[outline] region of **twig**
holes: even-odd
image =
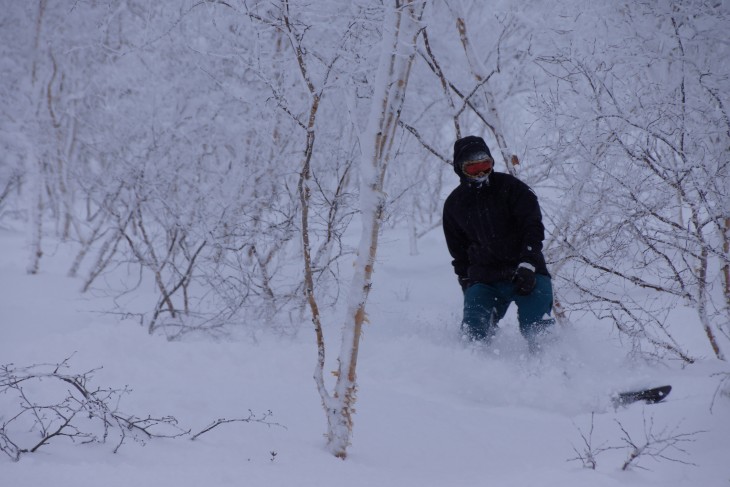
[[[644,441],[640,442],[635,441],[624,426],[617,419],[616,422],[619,426],[623,434],[622,439],[626,445],[630,448],[629,454],[622,466],[622,470],[628,470],[632,465],[638,468],[643,468],[638,465],[638,460],[641,456],[656,459],[661,459],[679,463],[686,465],[697,466],[694,463],[677,458],[673,456],[669,456],[669,452],[673,450],[682,454],[688,455],[687,451],[678,445],[690,442],[695,442],[693,437],[705,431],[696,431],[689,433],[677,433],[677,427],[670,430],[663,428],[658,434],[654,432],[654,423],[651,417],[647,420],[644,416]]]
[[[584,444],[583,450],[579,451],[574,445],[573,448],[578,457],[568,459],[568,461],[581,461],[584,467],[595,470],[597,466],[597,462],[596,457],[601,453],[608,450],[614,449],[617,447],[605,446],[605,443],[598,447],[593,446],[594,420],[595,413],[591,411],[591,420],[589,430],[587,434],[578,427],[579,432]]]
[[[273,426],[277,426],[286,429],[286,427],[278,423],[266,421],[266,420],[274,414],[269,410],[258,418],[250,409],[248,418],[226,419],[224,418],[218,419],[204,428],[199,432],[193,435],[190,439],[195,440],[202,435],[223,424],[238,422],[251,423],[257,423],[264,424],[270,427]]]
[[[720,381],[713,395],[710,407],[710,412],[713,412],[714,405],[719,395],[724,395],[730,397],[730,387],[726,388],[725,387],[726,382],[730,386],[730,372],[718,372],[711,375],[713,377],[724,376]]]

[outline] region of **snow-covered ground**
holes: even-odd
[[[65,249],[48,241],[40,275],[26,276],[27,252],[23,232],[0,228],[0,364],[57,363],[70,356],[71,372],[82,372],[102,366],[93,376],[93,386],[123,388],[126,384],[134,391],[123,398],[119,409],[142,416],[174,415],[183,427],[197,432],[217,418],[242,418],[272,410],[271,424],[226,423],[196,439],[154,439],[144,446],[130,441],[114,454],[114,443],[83,445],[61,438],[15,462],[0,455],[0,487],[76,486],[135,487],[264,486],[500,486],[730,486],[730,398],[714,395],[720,379],[712,373],[728,372],[728,366],[711,358],[698,325],[688,322],[685,331],[695,353],[705,357],[700,363],[684,368],[674,363],[648,365],[629,362],[616,336],[589,317],[560,332],[561,340],[541,358],[528,357],[511,310],[495,346],[487,350],[463,346],[457,337],[461,298],[439,230],[421,239],[419,256],[409,256],[406,239],[387,231],[381,245],[359,364],[359,392],[353,442],[347,461],[335,459],[324,448],[325,419],[312,377],[316,355],[314,335],[306,322],[296,338],[261,334],[226,340],[191,338],[174,342],[149,334],[135,322],[99,312],[105,302],[78,293],[79,282],[66,277]],[[637,469],[620,470],[629,453],[621,427],[640,445],[648,432],[661,439],[681,435],[690,440],[662,453],[680,462],[640,456]],[[612,391],[665,383],[675,386],[667,401],[656,405],[637,404],[615,411],[608,400]],[[568,461],[585,450],[581,434],[588,436],[592,425],[593,447],[606,450],[598,455],[596,471],[584,468],[580,461]],[[327,325],[330,361],[338,354],[338,316]],[[0,419],[15,413],[0,409]]]

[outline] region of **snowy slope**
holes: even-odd
[[[64,246],[48,247],[40,276],[25,275],[24,235],[17,230],[0,229],[0,364],[56,363],[73,354],[70,364],[77,373],[103,365],[93,376],[97,386],[131,387],[120,408],[141,415],[174,415],[183,427],[198,431],[217,418],[241,418],[271,410],[273,425],[235,423],[221,426],[197,439],[157,439],[142,445],[130,442],[114,455],[113,444],[80,445],[62,438],[15,463],[0,455],[0,486],[222,486],[564,486],[727,486],[730,482],[730,398],[712,398],[720,379],[710,374],[729,370],[726,365],[709,358],[684,370],[673,363],[653,365],[629,363],[616,337],[587,318],[560,333],[562,340],[540,358],[528,357],[511,311],[495,346],[487,350],[462,345],[457,338],[461,294],[453,277],[440,232],[434,230],[421,241],[419,256],[408,256],[407,243],[391,232],[383,236],[370,305],[370,323],[365,332],[359,363],[359,391],[353,444],[346,462],[334,458],[324,450],[325,419],[312,378],[316,353],[312,331],[305,327],[295,339],[262,334],[221,341],[198,338],[174,342],[150,335],[133,321],[97,312],[106,303],[77,293],[78,282],[65,277]],[[620,425],[639,443],[648,429],[656,435],[691,434],[682,451],[668,450],[663,453],[682,462],[639,458],[639,468],[620,471],[628,455]],[[675,386],[666,403],[650,406],[638,404],[614,412],[609,400],[611,391],[666,382]],[[573,459],[584,447],[580,432],[588,435],[593,411],[593,447],[622,447],[600,453],[596,470],[587,469]],[[327,327],[330,359],[338,354],[338,317],[334,316]],[[3,419],[12,412],[0,409]],[[696,347],[705,347],[699,336]]]

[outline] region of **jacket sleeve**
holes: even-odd
[[[465,289],[469,283],[468,275],[469,259],[468,255],[469,239],[456,222],[450,210],[450,205],[448,199],[444,206],[442,222],[446,242],[449,252],[453,259],[452,264],[462,289]]]
[[[510,206],[514,217],[514,221],[518,223],[521,237],[520,262],[525,262],[537,267],[541,260],[541,255],[545,233],[541,212],[537,196],[531,188],[523,182],[516,179],[517,183],[512,192],[512,200]]]

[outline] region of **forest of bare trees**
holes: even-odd
[[[151,332],[177,338],[191,332],[221,335],[233,328],[265,328],[288,334],[315,331],[318,350],[317,383],[329,421],[328,439],[333,454],[345,457],[356,386],[357,347],[373,276],[379,234],[384,227],[408,227],[412,254],[423,234],[439,230],[444,191],[455,184],[450,164],[452,141],[468,133],[485,136],[501,170],[516,174],[539,192],[549,235],[545,248],[555,283],[557,317],[565,324],[586,312],[604,319],[630,341],[634,353],[695,362],[667,318],[676,305],[689,306],[696,314],[686,326],[703,330],[716,357],[725,360],[730,346],[730,126],[729,4],[702,0],[639,2],[398,0],[339,2],[212,0],[144,2],[140,0],[8,1],[0,14],[0,150],[0,222],[21,221],[28,230],[27,271],[32,274],[43,268],[47,237],[60,238],[75,252],[67,267],[83,292],[111,295],[118,307],[107,311],[133,317]],[[330,393],[324,381],[326,332],[342,328],[337,384]],[[325,324],[335,303],[345,303],[346,312],[332,328]],[[106,282],[105,273],[126,268],[127,282]]]

